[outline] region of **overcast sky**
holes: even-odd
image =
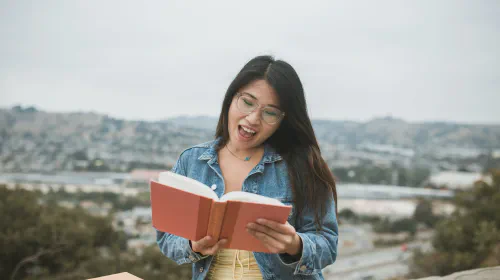
[[[91,111],[108,114],[118,118],[156,120],[178,115],[218,115],[223,96],[230,82],[245,63],[255,55],[271,54],[292,64],[300,75],[304,86],[311,118],[366,121],[375,117],[392,116],[411,121],[455,121],[471,123],[500,123],[500,1],[271,1],[196,1],[195,5],[180,1],[0,1],[0,107],[10,107],[14,105],[33,105],[48,111]]]

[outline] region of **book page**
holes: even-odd
[[[275,205],[284,205],[279,200],[252,193],[240,191],[233,191],[223,195],[220,199],[221,202],[228,201],[228,200],[239,201],[251,202],[264,204]]]
[[[200,182],[190,178],[168,171],[164,172],[160,172],[158,182],[162,184],[188,192],[205,197],[212,199],[216,201],[219,199],[215,192],[206,185]]]

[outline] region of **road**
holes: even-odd
[[[414,248],[419,247],[424,251],[430,250],[431,246],[429,242],[424,243],[418,242],[408,243],[409,250],[403,254],[400,246],[391,247],[382,249],[377,249],[364,253],[354,254],[343,257],[339,256],[336,262],[323,270],[325,278],[329,280],[340,279],[387,279],[391,277],[399,276],[407,274],[408,270],[408,265],[406,261],[411,257],[411,249]]]

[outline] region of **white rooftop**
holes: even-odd
[[[484,179],[484,176],[480,173],[468,172],[446,171],[444,172],[440,172],[431,176],[429,182],[437,186],[445,186],[451,189],[464,189],[472,187],[475,182],[479,180]]]

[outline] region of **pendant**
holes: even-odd
[[[245,159],[245,161],[249,161],[250,159],[251,158],[247,156]]]

